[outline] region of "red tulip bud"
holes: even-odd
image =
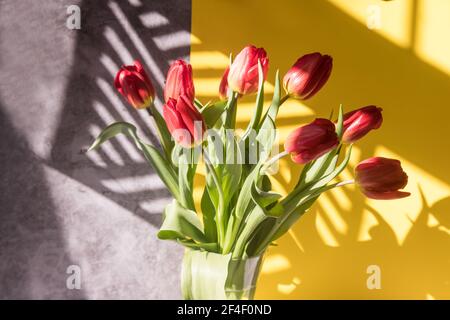
[[[164,90],[164,96],[165,102],[168,102],[170,98],[177,100],[180,95],[186,95],[189,99],[189,100],[193,101],[195,96],[195,92],[192,75],[192,68],[190,64],[182,60],[177,60],[172,63],[169,69]]]
[[[203,135],[206,129],[206,127],[202,116],[191,100],[187,95],[181,95],[177,100],[170,98],[168,102],[163,107],[163,115],[167,125],[168,129],[175,141],[184,147],[188,148],[195,144],[201,143],[203,139]]]
[[[336,147],[339,143],[337,135],[335,131],[335,125],[330,120],[318,118],[311,123],[298,128],[289,134],[285,143],[285,150],[290,153],[294,162],[304,164],[316,159]]]
[[[263,71],[264,79],[265,81],[269,65],[269,61],[266,52],[263,48],[257,48],[254,46],[247,46],[237,55],[230,68],[228,76],[228,84],[232,90],[244,95],[254,93],[258,91],[258,60],[260,61]]]
[[[368,159],[367,159],[358,164],[355,170],[355,181],[359,186],[362,192],[369,198],[383,200],[396,199],[406,197],[411,193],[399,191],[399,189],[403,189],[407,184],[408,180],[408,176],[403,170],[399,160],[380,157],[373,157]]]
[[[318,92],[324,85],[330,76],[332,68],[332,57],[328,55],[323,55],[317,52],[301,56],[285,75],[283,81],[286,92],[291,96],[298,99],[305,100],[310,98]]]
[[[381,125],[383,120],[381,113],[382,109],[375,106],[367,106],[356,110],[352,111],[344,115],[343,127],[344,129],[343,138],[343,142],[348,143],[352,143],[358,140],[364,136],[370,131],[374,129],[378,129]]]
[[[230,68],[231,67],[227,67],[225,70],[220,83],[219,88],[219,96],[221,100],[226,100],[228,96],[228,76]]]
[[[147,108],[153,105],[155,95],[155,91],[151,82],[141,63],[137,59],[132,66],[122,66],[116,75],[114,83],[116,88],[128,101],[134,108],[139,109]]]

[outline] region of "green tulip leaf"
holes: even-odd
[[[280,194],[265,188],[264,184],[264,180],[269,179],[265,174],[262,175],[258,173],[252,186],[251,193],[253,201],[263,210],[266,215],[276,217],[280,216],[283,212],[283,207],[277,201],[283,196]]]
[[[327,184],[335,178],[338,174],[342,172],[348,163],[349,159],[350,159],[352,146],[350,145],[349,149],[344,160],[330,173],[317,180],[311,182],[307,184],[303,187],[294,189],[289,195],[280,202],[285,209],[285,214],[288,214],[298,207],[302,205],[312,194],[319,194],[327,190]]]
[[[256,103],[255,112],[254,112],[251,120],[243,136],[242,135],[242,140],[247,140],[247,139],[250,134],[252,130],[256,130],[258,128],[262,113],[263,109],[264,99],[264,75],[261,63],[258,59],[258,90],[256,99]]]
[[[277,69],[275,78],[274,91],[271,104],[266,114],[263,119],[262,125],[268,116],[273,122],[275,122],[279,109],[281,101],[281,87],[280,83],[279,70],[278,71]]]
[[[314,180],[323,176],[326,172],[330,170],[334,170],[336,162],[335,161],[338,157],[338,148],[335,148],[319,158],[313,162],[310,167],[306,171],[304,179],[305,184],[309,183]]]
[[[242,156],[240,148],[232,131],[227,130],[227,131],[222,130],[222,136],[224,147],[224,154],[225,162],[218,165],[218,171],[221,176],[222,184],[222,188],[224,192],[225,202],[229,202],[237,190],[236,186],[238,186],[241,178],[242,170]]]
[[[300,206],[296,207],[286,218],[286,219],[282,221],[276,230],[276,231],[270,240],[270,242],[274,241],[278,239],[288,231],[298,220],[301,216],[306,213],[320,195],[320,194],[312,198],[307,201],[303,202]]]
[[[217,227],[215,219],[216,209],[210,198],[208,190],[205,187],[201,200],[201,207],[203,220],[204,230],[205,235],[208,241],[213,242],[217,242]]]
[[[261,162],[254,168],[246,178],[240,190],[235,209],[236,224],[240,224],[244,217],[248,209],[249,205],[254,205],[252,199],[251,191],[254,182],[261,167],[263,163]]]
[[[166,156],[166,158],[169,162],[170,158],[170,155],[174,146],[174,142],[171,138],[171,135],[168,129],[165,121],[163,117],[156,108],[152,109],[148,109],[156,124],[160,141]]]
[[[336,128],[336,132],[339,140],[341,140],[343,133],[343,116],[344,116],[343,112],[343,108],[342,103],[339,108],[338,120],[337,121]]]
[[[192,249],[199,250],[203,250],[209,252],[217,252],[218,248],[217,243],[213,242],[207,243],[198,243],[191,240],[180,239],[176,239],[177,242],[186,247]]]
[[[136,127],[129,123],[123,122],[117,122],[108,126],[102,131],[88,150],[89,151],[97,148],[103,143],[119,134],[123,134],[133,139],[138,149],[142,151],[146,159],[155,170],[168,189],[176,199],[180,199],[180,196],[178,188],[178,178],[176,173],[173,169],[171,164],[166,160],[156,148],[143,142],[137,135],[137,131]]]
[[[158,234],[158,238],[167,240],[175,240],[180,239],[182,240],[191,239],[197,242],[204,243],[208,243],[204,234],[202,225],[197,215],[194,211],[187,209],[182,206],[174,199],[171,204],[167,205],[165,210],[163,223]]]
[[[192,148],[185,148],[177,144],[174,148],[171,156],[173,164],[178,167],[178,182],[180,194],[180,203],[188,209],[195,210],[195,207],[193,197],[193,182],[197,166],[198,160],[201,154],[201,146],[197,146]]]
[[[237,198],[233,216],[229,219],[233,222],[228,224],[227,233],[225,249],[227,253],[231,249],[232,245],[236,240],[236,238],[240,230],[243,226],[242,223],[250,212],[254,208],[255,204],[252,199],[252,195],[251,192],[254,181],[258,172],[263,164],[263,160],[252,169],[243,182],[240,188]]]
[[[233,251],[233,258],[237,258],[242,257],[246,252],[247,247],[252,238],[254,237],[258,229],[265,220],[269,218],[264,211],[258,206],[254,206],[252,210],[248,214],[243,225],[243,229],[239,234],[236,240],[235,248]]]
[[[194,105],[200,110],[201,110],[205,107],[201,102],[199,99],[195,98],[194,99]],[[207,104],[208,106],[208,103]]]
[[[239,185],[242,172],[242,157],[239,144],[238,144],[234,135],[233,131],[223,128],[215,135],[209,135],[208,140],[208,155],[212,163],[221,183],[221,187],[223,191],[225,204],[229,202],[237,190],[236,186]],[[213,194],[213,195],[215,199],[215,194]]]
[[[267,159],[271,153],[273,145],[276,139],[277,134],[274,122],[269,117],[263,124],[263,125],[260,129],[256,137],[256,141],[258,142],[258,161]]]
[[[350,159],[352,151],[352,145],[350,145],[347,152],[345,157],[341,163],[330,173],[326,175],[318,181],[313,183],[311,189],[315,189],[323,187],[331,181],[344,170],[348,163]],[[337,163],[337,157],[333,162],[336,161]]]
[[[208,106],[206,106],[201,109],[201,113],[206,124],[208,128],[213,128],[216,123],[220,118],[223,113],[227,108],[228,104],[227,101],[218,101],[213,104]]]

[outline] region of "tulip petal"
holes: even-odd
[[[325,84],[330,76],[332,68],[332,58],[328,55],[323,55],[318,52],[314,52],[300,57],[284,76],[283,81],[284,87],[288,94],[295,98],[305,100],[310,98],[318,92]]]
[[[127,66],[123,65],[117,73],[114,80],[114,85],[119,92],[119,93],[123,95],[133,107],[138,109],[143,108],[147,108],[152,105],[155,93],[153,86],[150,80],[143,69],[142,65],[136,60],[135,65]],[[137,72],[139,68],[141,72]]]
[[[120,80],[122,72],[122,69],[120,69],[117,73],[114,80],[114,85],[117,90],[123,95],[124,94],[123,91],[122,86]]]
[[[220,83],[219,88],[219,95],[220,99],[224,100],[227,99],[228,95],[228,76],[230,68],[231,67],[227,67],[225,70]]]
[[[175,60],[171,65],[167,74],[166,83],[164,89],[164,98],[166,102],[171,98],[176,100],[180,95],[184,94],[188,96],[190,100],[194,100],[195,95],[195,91],[192,76],[192,68],[190,64],[182,60]]]
[[[154,89],[151,81],[147,73],[139,60],[135,60],[134,63],[136,70],[136,71],[142,78],[145,83],[150,87],[149,89],[154,92]]]
[[[382,109],[375,106],[368,106],[352,111],[344,115],[344,128],[343,141],[346,143],[351,143],[357,141],[363,137],[372,130],[377,129],[381,126],[383,119],[381,113]]]
[[[339,142],[335,129],[335,125],[330,120],[318,118],[311,123],[295,129],[287,138],[285,142],[285,151],[291,153],[292,160],[297,163],[306,163],[318,158],[337,146]]]
[[[380,157],[373,157],[363,161],[355,167],[355,180],[364,194],[370,198],[377,199],[394,199],[408,196],[410,193],[398,191],[406,186],[408,181],[408,176],[403,170],[399,160]]]
[[[168,129],[171,134],[176,130],[179,129],[183,129],[187,130],[187,128],[184,123],[182,117],[176,109],[176,103],[177,103],[175,99],[169,99],[169,100],[163,107],[163,116],[166,122]]]
[[[332,66],[332,61],[331,57],[326,55],[323,59],[320,65],[316,69],[314,77],[308,83],[308,85],[304,92],[308,92],[302,100],[306,100],[310,98],[316,94],[325,84],[328,80],[331,74]],[[309,87],[311,82],[311,90]]]
[[[258,48],[250,45],[241,50],[231,65],[228,77],[228,85],[232,90],[241,94],[249,94],[256,93],[258,90],[259,75],[258,70],[258,61],[260,61],[263,69],[264,80],[267,73],[269,63],[266,52],[263,48]]]
[[[181,95],[177,101],[176,108],[189,132],[194,139],[195,142],[201,141],[203,133],[205,130],[205,125],[202,117],[200,113],[186,95]]]
[[[398,191],[380,192],[370,191],[366,190],[362,190],[363,193],[369,198],[377,200],[391,200],[403,198],[410,196],[411,193],[409,192]]]

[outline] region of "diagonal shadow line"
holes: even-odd
[[[67,87],[61,121],[56,133],[49,164],[53,167],[95,190],[155,226],[161,224],[161,214],[151,213],[156,210],[163,211],[164,201],[169,202],[170,196],[165,188],[155,186],[150,177],[148,181],[149,191],[134,191],[115,192],[101,183],[103,179],[116,179],[119,185],[122,179],[138,176],[154,175],[153,169],[144,162],[135,162],[129,152],[128,147],[135,148],[129,141],[119,143],[118,139],[113,139],[97,151],[97,157],[103,161],[103,167],[99,167],[97,161],[82,152],[94,140],[89,129],[106,127],[104,115],[99,114],[92,104],[101,103],[109,113],[108,117],[116,121],[122,121],[124,116],[139,128],[143,137],[156,145],[157,140],[153,133],[151,120],[134,110],[116,93],[112,85],[113,77],[110,70],[98,60],[105,54],[116,67],[132,61],[122,61],[123,55],[114,48],[118,47],[105,38],[104,31],[107,27],[114,32],[121,43],[128,51],[131,57],[143,60],[141,53],[146,52],[155,62],[162,74],[166,74],[170,61],[182,57],[190,56],[190,45],[165,50],[161,50],[154,41],[154,37],[185,31],[190,35],[190,3],[180,0],[169,3],[162,1],[143,2],[139,7],[132,6],[126,1],[98,1],[94,2],[85,0],[80,5],[83,16],[82,30],[78,33],[75,47],[73,68]],[[140,48],[136,46],[111,8],[112,2],[118,7],[145,46]],[[168,24],[155,28],[146,28],[138,16],[152,11],[168,20]],[[108,83],[108,91],[102,91],[97,82]],[[162,85],[153,80],[157,92],[162,94]],[[151,212],[144,203],[156,203]],[[151,69],[146,68],[151,78],[156,79]],[[109,95],[109,88],[115,94],[114,98]],[[112,155],[122,161],[113,160]]]
[[[84,290],[66,290],[66,268],[74,263],[67,248],[52,196],[50,192],[44,169],[44,165],[39,157],[35,156],[25,138],[16,131],[7,115],[3,111],[0,102],[0,134],[3,138],[0,143],[0,164],[3,169],[0,185],[0,207],[0,299],[45,299],[49,298],[68,299],[82,299],[86,296]],[[50,278],[53,284],[47,283]],[[14,148],[10,148],[10,144],[14,144]]]
[[[410,70],[416,70],[421,74],[410,77],[406,81],[412,81],[409,79],[420,79],[424,77],[441,84],[439,88],[445,89],[445,84],[448,84],[448,76],[444,73],[423,61],[409,51],[399,47],[394,44],[389,42],[381,36],[361,26],[361,24],[338,9],[330,3],[324,2],[315,2],[301,1],[304,10],[319,12],[327,18],[330,18],[329,25],[336,25],[340,22],[341,32],[347,34],[351,33],[354,39],[366,45],[359,50],[365,51],[375,47],[385,55],[390,56],[400,55],[401,58],[392,59],[392,61],[403,60],[407,61],[411,66]],[[325,88],[325,92],[320,93],[317,98],[307,101],[306,104],[312,110],[317,110],[319,114],[328,115],[329,101],[337,97],[336,101],[342,100],[342,97],[347,91],[342,92],[335,83],[336,79],[331,79],[332,81]],[[223,45],[217,45],[217,40],[213,40],[207,36],[202,44],[194,45],[192,51],[213,50],[219,51],[228,56],[228,51],[222,49]],[[353,65],[359,65],[364,64],[364,55],[358,56],[354,55],[345,57],[339,57],[341,61],[340,65],[352,65],[349,61],[354,60]],[[285,50],[270,52],[272,60],[282,61],[281,70],[287,70],[290,66],[283,55],[285,55]],[[374,78],[371,83],[366,83],[368,87],[378,88],[372,82],[378,81],[378,75],[386,71],[385,68],[380,68],[377,64],[372,63],[375,66],[370,68]],[[303,42],[315,44],[320,42],[316,35],[307,33],[304,36]],[[383,88],[390,87],[394,89],[398,87],[395,79],[383,78]],[[365,147],[369,145],[374,148],[378,146],[377,140],[373,137],[369,137],[369,139],[365,139]],[[361,106],[360,102],[356,102],[350,97],[348,101],[344,104],[354,108]],[[254,21],[250,19],[244,23],[239,24],[237,27],[244,29],[248,26],[254,26]],[[425,169],[438,177],[443,172],[436,172],[432,166],[429,166]],[[395,152],[403,156],[401,149],[402,145],[396,145],[392,147]],[[383,141],[395,142],[401,140],[397,135],[395,140],[390,132],[390,139],[383,139]],[[405,122],[405,120],[399,121],[398,114],[394,114],[394,119],[389,122]],[[203,40],[203,34],[198,31],[197,37]],[[338,38],[329,38],[334,43],[340,40]],[[371,60],[367,60],[364,65],[371,65]],[[222,34],[217,31],[217,38],[221,38]],[[219,78],[221,72],[219,71],[214,74]],[[414,158],[414,155],[409,154],[407,159]],[[384,132],[379,132],[385,137],[388,135]],[[447,90],[439,90],[441,95]],[[299,21],[299,27],[301,27],[303,22]],[[414,161],[420,165],[422,161]],[[284,121],[279,124],[284,127]],[[327,100],[326,95],[332,98]],[[416,158],[419,154],[415,153]],[[423,152],[421,155],[428,154]],[[271,37],[270,33],[267,37]],[[270,75],[268,78],[270,83]]]
[[[411,54],[403,49],[399,48],[392,44],[387,42],[385,39],[378,35],[371,32],[370,33],[365,30],[360,33],[369,38],[375,42],[384,44],[378,46],[383,47],[388,47],[391,49],[386,51],[389,52],[393,50],[393,49],[403,51],[402,54],[411,55]],[[351,19],[341,12],[329,4],[322,4],[319,6],[324,7],[322,6],[329,7],[325,10],[330,11],[326,14],[331,14],[332,11],[334,15],[338,15],[340,20],[350,21],[348,24],[352,26],[352,29],[361,29],[360,25],[356,22]],[[374,140],[373,136],[368,138],[369,143],[366,143],[362,151],[362,158],[372,156],[375,149],[378,145],[378,143],[374,143],[375,139]],[[435,69],[419,60],[415,57],[412,57],[417,61],[411,65],[421,64],[429,69],[442,75],[442,72]],[[280,124],[282,126],[296,122],[294,118],[287,120],[282,119]],[[320,105],[313,101],[308,103],[311,109],[321,109]],[[198,46],[205,50],[211,49],[207,44]],[[202,38],[202,34],[198,34],[199,37]],[[222,51],[224,55],[227,52]],[[374,133],[376,136],[377,132]]]
[[[410,45],[409,47],[411,51],[413,51],[415,47],[417,42],[418,30],[418,26],[417,22],[418,18],[418,0],[412,0],[411,24],[410,28],[411,30],[410,41]]]
[[[330,42],[325,47],[336,48],[334,53],[339,56],[340,65],[345,71],[341,75],[337,74],[317,97],[307,102],[308,107],[320,114],[328,115],[330,103],[347,97],[343,104],[355,108],[368,101],[379,103],[378,88],[394,94],[390,106],[385,109],[387,131],[374,131],[364,139],[361,150],[361,160],[371,156],[382,140],[389,143],[389,149],[445,182],[449,172],[441,172],[446,164],[440,159],[434,159],[437,150],[442,150],[442,137],[447,135],[441,128],[411,132],[410,126],[440,122],[442,128],[446,127],[445,122],[434,118],[438,111],[448,114],[441,102],[448,100],[448,75],[421,60],[409,50],[398,47],[381,36],[363,28],[361,24],[339,10],[329,3],[316,1],[297,1],[285,2],[287,10],[279,10],[287,24],[285,26],[269,5],[270,1],[253,1],[253,6],[247,2],[247,8],[260,10],[254,18],[242,19],[238,11],[228,16],[236,21],[235,30],[257,30],[268,39],[271,47],[286,46],[292,33],[286,31],[287,37],[277,34],[283,28],[295,28],[295,30],[322,29],[318,32],[306,32],[302,34],[302,41],[291,45],[304,50],[317,47],[324,47],[323,42]],[[314,227],[314,217],[306,220],[310,229],[304,228],[298,234],[305,239],[305,250],[311,254],[293,265],[289,280],[302,268],[302,262],[312,261],[312,268],[305,270],[305,279],[322,283],[322,272],[329,272],[326,265],[322,270],[323,259],[340,262],[336,255],[344,256],[357,264],[366,263],[368,257],[367,250],[375,250],[369,256],[382,259],[386,251],[393,252],[391,268],[397,263],[403,266],[404,270],[413,268],[417,275],[421,274],[422,259],[413,251],[423,249],[426,243],[432,248],[444,248],[449,238],[442,232],[438,234],[433,228],[415,225],[408,234],[403,248],[399,248],[394,238],[383,239],[383,234],[392,234],[390,226],[385,224],[377,228],[378,232],[371,241],[357,242],[357,229],[362,223],[362,216],[366,201],[361,195],[354,199],[358,204],[352,207],[343,218],[355,232],[349,234],[349,241],[344,242],[342,248],[331,249],[324,246]],[[193,45],[193,51],[219,51],[227,57],[230,45],[239,48],[248,40],[246,35],[231,37],[212,25],[210,29],[193,30],[202,43]],[[443,272],[436,275],[435,281],[441,281],[440,285],[425,283],[411,292],[411,297],[424,297],[426,292],[436,291],[436,296],[449,297],[444,292],[442,284],[450,278]],[[428,250],[422,255],[437,265],[448,265],[448,253],[432,254]],[[290,67],[285,61],[287,53],[284,49],[269,53],[271,60],[284,63],[283,71]],[[358,83],[347,82],[357,77],[352,72],[359,72],[363,68],[369,76],[365,88]],[[444,217],[449,207],[449,199],[442,199],[436,215],[446,224]],[[224,1],[216,1],[213,8],[226,14],[231,7]],[[404,276],[398,275],[400,281],[392,282],[400,288],[411,291]],[[202,71],[200,77],[221,78],[221,71]],[[265,22],[266,26],[262,27],[257,18],[274,13],[273,23]],[[345,38],[353,40],[349,50],[343,50],[340,42]],[[436,86],[430,92],[432,97],[419,93],[424,91],[429,82]],[[278,252],[292,258],[288,245],[283,250],[280,245]],[[303,293],[298,291],[294,297],[308,297],[308,287],[303,287]],[[207,1],[200,1],[206,12],[212,9]],[[427,106],[426,112],[415,112],[414,107],[420,107]],[[412,133],[411,137],[401,137],[402,132]],[[409,148],[406,142],[413,144],[412,140],[419,145]],[[354,84],[345,89],[340,83]],[[343,189],[348,196],[353,194],[348,190]],[[383,66],[376,60],[387,61]],[[397,128],[392,129],[392,123],[397,124]],[[361,97],[358,90],[364,93],[365,97]],[[398,74],[390,76],[398,68]],[[300,11],[304,13],[303,17],[298,15]],[[401,83],[410,84],[406,88]],[[316,203],[317,208],[321,208],[320,203]],[[318,260],[315,255],[323,255]],[[391,263],[387,258],[383,263]],[[378,60],[378,53],[383,58]],[[364,297],[371,297],[365,292]],[[377,52],[371,55],[370,50]]]

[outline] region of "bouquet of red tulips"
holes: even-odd
[[[264,109],[264,84],[270,62],[264,49],[248,45],[236,57],[225,71],[219,89],[220,100],[204,104],[195,97],[191,65],[180,60],[174,62],[169,69],[164,90],[164,103],[162,116],[154,106],[155,90],[142,65],[137,61],[131,66],[124,66],[117,72],[115,87],[134,108],[147,110],[154,119],[158,130],[161,148],[147,144],[141,140],[132,124],[123,122],[114,123],[104,129],[90,148],[96,148],[119,133],[129,136],[158,174],[172,195],[174,200],[165,209],[164,220],[157,237],[162,239],[173,240],[186,247],[182,275],[183,296],[188,299],[234,299],[253,298],[257,278],[263,254],[271,243],[283,235],[313,204],[324,191],[355,182],[367,197],[375,199],[394,199],[409,196],[407,192],[399,191],[407,185],[407,177],[398,160],[376,157],[361,162],[355,169],[355,180],[334,182],[339,173],[343,171],[350,158],[352,145],[372,130],[380,127],[382,123],[381,107],[367,106],[344,114],[341,105],[336,119],[319,118],[294,130],[287,138],[282,152],[274,155],[272,150],[276,140],[276,120],[279,109],[287,99],[306,100],[315,95],[327,82],[332,70],[332,57],[318,53],[307,54],[299,58],[283,78],[285,96],[282,92],[278,70],[274,82],[274,92],[269,107]],[[295,187],[285,196],[272,190],[270,176],[278,159],[289,155],[294,163],[304,167]],[[257,93],[253,115],[246,130],[240,136],[234,131],[239,99],[243,96]],[[193,195],[194,177],[199,163],[205,163],[206,177],[200,208],[196,208]]]

